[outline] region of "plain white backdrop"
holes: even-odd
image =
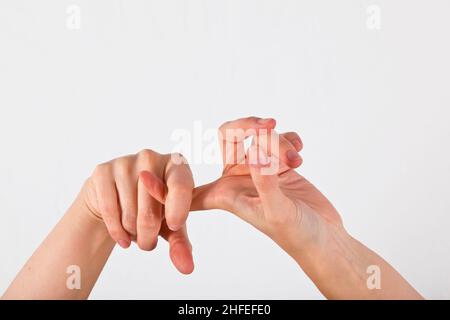
[[[4,291],[27,259],[63,214],[97,163],[147,148],[169,153],[175,145],[170,136],[177,129],[192,130],[196,120],[206,128],[215,128],[225,121],[248,115],[269,116],[277,119],[280,131],[297,130],[304,140],[303,166],[298,170],[328,196],[341,214],[350,233],[385,258],[427,298],[450,299],[450,124],[450,42],[450,2],[446,0],[419,1],[403,0],[282,1],[244,0],[227,1],[193,0],[108,0],[38,1],[0,0],[0,292]],[[136,247],[126,250],[115,249],[90,298],[279,298],[322,299],[321,295],[292,259],[262,234],[227,212],[191,213],[188,224],[197,268],[191,276],[181,276],[170,263],[167,246],[162,240],[154,253],[141,252]],[[221,173],[220,165],[194,164],[192,168],[197,184],[209,182]],[[380,29],[370,29],[368,8],[371,4],[380,10]],[[79,29],[74,28],[68,9],[72,5],[81,10]]]

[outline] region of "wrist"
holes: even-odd
[[[78,201],[83,209],[83,213],[84,213],[91,218],[104,224],[101,214],[96,210],[97,206],[97,201],[95,196],[94,187],[91,178],[90,178],[85,181],[77,198],[76,201]]]
[[[302,269],[314,268],[319,273],[321,268],[328,267],[329,262],[337,258],[337,256],[342,255],[343,248],[349,248],[352,244],[352,238],[342,225],[337,225],[332,223],[324,222],[317,230],[313,238],[308,241],[301,241],[293,246],[290,254]]]
[[[299,265],[325,297],[332,299],[422,299],[415,289],[393,268],[377,254],[349,235],[341,225],[332,225],[323,232],[322,241],[317,243],[306,250],[296,252],[293,256]],[[376,286],[368,280],[379,282]],[[369,268],[377,271],[369,271]]]
[[[90,180],[87,180],[84,184],[80,192],[76,198],[72,206],[75,210],[70,210],[75,212],[84,223],[89,225],[96,230],[98,230],[100,233],[103,232],[108,235],[108,232],[103,220],[96,210],[95,210],[91,200],[92,198],[90,194]]]
[[[371,252],[352,237],[347,232],[342,225],[334,225],[332,224],[323,230],[319,241],[310,245],[307,249],[296,252],[294,258],[300,267],[312,281],[325,297],[332,299],[359,299],[364,298],[373,299],[377,299],[383,296],[381,290],[372,290],[368,287],[367,282],[368,277],[367,268],[372,265],[380,266],[382,262],[375,257]]]
[[[103,220],[90,208],[89,203],[87,203],[83,195],[83,190],[82,190],[72,205],[68,213],[71,214],[76,215],[75,220],[74,218],[75,224],[72,226],[83,230],[88,233],[91,239],[90,244],[92,246],[91,249],[85,248],[87,251],[92,249],[95,253],[97,247],[101,246],[105,246],[113,248],[115,244],[115,242],[109,234],[105,224]]]

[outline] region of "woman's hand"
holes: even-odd
[[[68,211],[25,265],[2,297],[8,299],[26,298],[39,299],[82,299],[88,296],[114,246],[113,239],[124,247],[129,247],[131,240],[136,240],[140,248],[151,251],[156,245],[158,234],[164,237],[170,242],[170,255],[175,266],[183,273],[190,273],[193,269],[191,247],[186,232],[185,223],[189,210],[225,209],[234,213],[269,236],[291,255],[327,298],[342,299],[421,299],[420,294],[391,266],[378,255],[348,235],[344,229],[339,215],[329,201],[309,182],[293,170],[301,164],[302,160],[298,154],[302,147],[302,142],[296,133],[275,134],[275,121],[271,119],[247,118],[226,123],[220,128],[224,165],[223,175],[216,181],[193,190],[194,186],[191,171],[183,158],[178,155],[163,155],[147,150],[111,161],[97,167]],[[67,269],[74,265],[83,275],[80,290],[73,290],[67,284]],[[376,275],[382,278],[375,289],[368,285],[367,271],[369,267],[378,270]],[[244,139],[249,136],[254,136],[253,142],[248,151],[244,152]]]
[[[194,186],[191,172],[183,157],[177,154],[171,155],[163,155],[150,150],[143,150],[137,154],[119,158],[97,166],[92,175],[86,182],[78,196],[62,218],[26,263],[4,294],[2,299],[86,299],[90,293],[113,249],[116,241],[124,247],[130,246],[131,240],[135,240],[142,249],[151,250],[156,246],[158,234],[162,236],[169,242],[171,259],[178,270],[185,274],[191,273],[194,269],[191,247],[186,231],[185,222],[190,208]]]
[[[251,117],[225,123],[221,126],[219,132],[224,162],[224,168],[222,176],[214,182],[196,189],[193,206],[193,210],[218,208],[232,212],[269,236],[291,255],[295,255],[308,247],[320,245],[323,236],[329,228],[342,228],[342,223],[339,214],[327,199],[309,182],[294,170],[301,165],[302,159],[298,153],[302,148],[302,142],[298,134],[291,132],[278,135],[274,130],[276,120]],[[244,141],[249,135],[253,135],[253,141],[248,150],[244,153]],[[273,148],[273,142],[278,143],[278,148]],[[271,173],[271,167],[277,170]]]
[[[341,219],[337,211],[321,192],[293,169],[301,165],[302,160],[298,153],[302,148],[302,142],[296,133],[286,133],[279,135],[274,132],[275,123],[274,119],[261,119],[252,117],[224,123],[220,129],[220,138],[224,162],[223,176],[213,182],[195,189],[192,206],[192,210],[212,209],[216,208],[230,211],[268,235],[289,254],[293,257],[318,288],[327,298],[336,299],[421,299],[420,294],[391,266],[378,255],[350,236],[343,227]],[[368,285],[368,270],[379,270],[378,276],[382,277],[381,286],[375,289]],[[253,135],[252,145],[244,152],[244,139]]]
[[[193,270],[192,248],[188,238],[185,224],[190,208],[194,184],[190,168],[179,154],[169,154],[163,155],[151,150],[143,150],[136,154],[126,156],[98,165],[84,186],[82,192],[85,203],[89,210],[94,216],[103,220],[111,237],[123,248],[129,248],[131,241],[135,241],[142,250],[152,250],[156,247],[159,234],[170,243],[170,255],[174,264],[181,273],[190,274]]]

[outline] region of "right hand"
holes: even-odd
[[[270,237],[292,256],[296,256],[300,252],[311,246],[318,246],[325,242],[324,237],[333,229],[342,228],[341,218],[336,210],[323,194],[308,181],[294,170],[301,165],[302,160],[298,153],[302,148],[302,142],[297,133],[291,132],[278,135],[273,131],[276,125],[275,120],[252,117],[227,122],[220,127],[219,132],[223,152],[224,166],[223,175],[213,182],[195,189],[192,210],[221,209],[231,212],[251,224]],[[254,134],[252,146],[244,154],[244,140],[247,136],[241,136],[241,139],[227,140],[227,130],[239,129]],[[259,141],[267,141],[268,131],[278,137],[279,145],[278,152],[273,152]],[[263,174],[262,169],[275,162],[278,164],[278,171],[271,174]],[[235,163],[231,163],[226,159],[235,159]],[[264,129],[266,137],[259,133]],[[249,159],[257,159],[256,163],[252,163]],[[245,156],[239,160],[239,154]]]
[[[180,272],[187,274],[193,271],[192,247],[188,237],[185,224],[189,213],[194,185],[191,171],[185,160],[178,155],[167,154],[163,155],[151,150],[143,150],[139,153],[118,158],[97,166],[92,174],[83,187],[84,201],[88,209],[94,216],[103,220],[110,235],[121,247],[128,248],[132,241],[136,241],[140,249],[150,251],[156,247],[159,234],[170,243],[170,256],[174,264]]]

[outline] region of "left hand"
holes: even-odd
[[[151,150],[142,150],[136,154],[120,157],[97,166],[92,175],[85,184],[82,191],[85,204],[92,214],[104,221],[110,235],[121,247],[128,248],[132,241],[136,241],[140,249],[150,251],[156,247],[159,234],[170,243],[170,256],[174,264],[180,272],[187,274],[191,273],[194,267],[192,255],[192,247],[188,238],[185,223],[189,213],[194,185],[191,171],[185,160],[177,154],[160,154]]]

